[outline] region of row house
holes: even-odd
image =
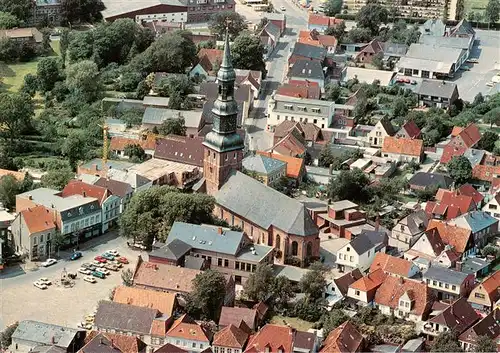
[[[417,139],[400,138],[388,136],[383,140],[382,151],[381,150],[382,156],[396,163],[413,162],[421,163],[424,158],[424,153],[423,140]]]
[[[363,306],[372,305],[377,290],[387,278],[387,274],[381,269],[369,273],[363,277],[348,286],[347,297],[352,300],[356,302],[358,306]]]
[[[369,132],[367,136],[368,142],[371,147],[383,147],[385,138],[395,135],[396,132],[391,122],[386,119],[380,119],[375,125],[373,129]]]
[[[343,19],[338,19],[334,17],[330,17],[310,12],[308,19],[308,27],[307,27],[309,31],[315,30],[322,33],[326,31],[329,27],[334,27],[343,22]]]
[[[286,177],[293,180],[295,183],[295,185],[299,185],[303,181],[306,174],[305,163],[304,158],[298,158],[277,153],[271,152],[257,151],[257,155],[258,154],[274,159],[284,162],[286,165]]]
[[[201,258],[206,266],[234,277],[236,283],[244,283],[251,273],[255,272],[259,264],[273,264],[273,248],[262,244],[253,244],[243,232],[239,232],[220,227],[205,225],[198,225],[179,222],[175,222],[172,226],[167,239],[167,243],[162,247],[151,252],[149,256],[150,261],[169,263],[175,266],[184,266],[186,256]]]
[[[235,353],[239,353],[243,352],[251,332],[243,321],[239,321],[241,322],[237,325],[231,324],[223,328],[215,334],[212,344],[212,351],[215,353],[224,353],[228,352]]]
[[[418,103],[419,106],[442,108],[443,109],[450,109],[451,107],[459,98],[458,88],[456,83],[438,80],[432,80],[424,79],[416,91]]]
[[[429,219],[425,211],[421,210],[417,210],[400,220],[393,228],[389,237],[389,246],[397,248],[401,250],[408,250],[417,241],[427,228]]]
[[[87,334],[85,345],[77,353],[89,353],[93,352],[100,353],[145,353],[147,350],[147,345],[137,337],[120,334],[104,333],[96,331],[91,331]]]
[[[449,221],[450,224],[469,230],[471,232],[476,252],[487,244],[492,235],[496,234],[498,231],[498,220],[487,213],[482,211],[471,211]]]
[[[436,201],[431,201],[427,202],[425,210],[429,217],[430,218],[444,220],[451,220],[470,211],[476,210],[477,206],[472,196],[462,195],[458,191],[442,190],[441,188],[436,196]]]
[[[461,259],[465,260],[470,254],[475,254],[476,250],[473,238],[472,233],[469,229],[453,224],[449,221],[448,222],[437,220],[430,220],[428,227],[428,230],[436,229],[444,245],[450,245],[456,252],[460,254]]]
[[[423,273],[423,279],[435,294],[438,300],[453,300],[468,295],[473,288],[475,279],[473,274],[468,274],[450,269],[439,266],[431,266],[427,271]]]
[[[480,319],[480,317],[468,303],[465,297],[461,297],[449,305],[442,303],[445,307],[444,310],[440,311],[437,315],[429,319],[422,328],[422,333],[426,336],[427,340],[432,342],[440,334],[444,332],[453,331],[460,335]]]
[[[148,308],[156,309],[163,315],[170,317],[174,315],[178,307],[177,295],[173,293],[163,292],[135,287],[123,286],[119,286],[114,289],[113,296],[113,302],[118,303],[131,305]]]
[[[321,34],[315,29],[309,30],[311,31],[301,30],[299,34],[297,41],[300,43],[317,46],[318,47],[322,47],[326,50],[328,54],[334,54],[336,50],[338,41],[334,36]]]
[[[500,299],[500,269],[485,279],[474,288],[471,292],[468,298],[468,301],[474,309],[486,313],[488,313],[494,310],[495,303]]]
[[[316,352],[319,345],[319,341],[316,335],[313,333],[296,330],[288,326],[284,326],[271,324],[266,324],[256,333],[250,337],[244,351],[246,353],[254,353],[263,352],[274,353],[297,352],[312,353]]]
[[[373,272],[379,269],[381,269],[390,276],[398,277],[403,278],[411,278],[415,277],[419,272],[420,274],[420,269],[413,263],[405,259],[392,256],[382,252],[377,252],[370,267],[369,272]]]

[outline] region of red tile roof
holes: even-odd
[[[378,269],[373,272],[371,272],[366,275],[350,285],[349,288],[366,292],[370,291],[380,286],[387,276],[382,269]]]
[[[95,185],[88,184],[78,180],[70,180],[64,188],[61,193],[61,197],[66,197],[74,195],[80,195],[86,197],[92,197],[98,199],[100,206],[110,195],[107,189],[99,186]]]
[[[436,199],[440,199],[438,203],[428,202],[426,206],[426,213],[436,215],[445,216],[443,219],[450,220],[460,215],[472,210],[476,209],[476,204],[473,198],[469,196],[464,195],[460,195],[458,190],[454,192],[446,190],[436,195]]]
[[[190,293],[193,287],[192,280],[202,271],[163,264],[148,262],[141,262],[137,269],[134,278],[134,284],[140,286],[155,288],[159,288],[173,292],[179,292]]]
[[[402,129],[404,129],[410,138],[419,138],[421,134],[421,131],[413,120],[408,120],[402,127]]]
[[[282,155],[295,157],[305,154],[306,148],[302,142],[292,133],[290,133],[284,137],[273,146],[272,150]]]
[[[336,19],[335,17],[330,17],[311,13],[309,15],[308,24],[311,25],[317,25],[331,27],[340,23],[344,21],[340,19]]]
[[[319,83],[317,82],[306,80],[289,80],[288,83],[290,85],[298,86],[317,87],[319,88]]]
[[[456,147],[450,144],[447,144],[443,149],[443,153],[440,160],[441,163],[447,163],[454,157],[463,155],[467,149],[466,147]]]
[[[426,230],[437,229],[442,240],[444,244],[453,246],[453,247],[457,252],[462,253],[466,251],[471,234],[470,230],[445,223],[445,222],[433,219],[434,220],[430,220],[428,226]]]
[[[257,151],[258,154],[266,156],[270,158],[277,159],[286,163],[286,176],[291,178],[296,179],[300,177],[304,166],[304,159],[295,157],[287,156],[275,153],[269,152]]]
[[[223,54],[223,50],[202,48],[198,53],[198,56],[200,64],[205,70],[209,72],[213,71],[217,63],[219,64],[222,63]]]
[[[249,336],[247,333],[236,326],[231,324],[225,327],[221,330],[215,334],[214,339],[211,346],[219,346],[239,349],[242,350]]]
[[[277,89],[276,94],[286,96],[298,98],[315,99],[320,99],[321,92],[319,86],[300,86],[288,84],[284,84]]]
[[[23,181],[25,176],[25,173],[21,172],[13,171],[5,169],[0,169],[0,178],[4,177],[2,176],[10,175],[14,176],[18,181]]]
[[[362,52],[363,53],[376,54],[383,51],[382,43],[378,40],[376,39],[374,39],[366,45],[356,56],[360,56]]]
[[[331,331],[324,341],[320,350],[320,353],[352,353],[359,352],[363,351],[364,339],[357,329],[348,321]]]
[[[207,334],[202,327],[186,314],[185,314],[173,322],[172,326],[167,333],[166,337],[181,338],[185,339],[198,341],[209,342],[210,340]]]
[[[475,345],[476,341],[479,336],[487,336],[494,341],[498,342],[500,338],[500,309],[494,310],[485,317],[475,324],[470,328],[460,335],[459,341],[469,343]],[[500,346],[498,343],[497,346],[498,348]]]
[[[458,136],[462,130],[465,128],[458,126],[454,126],[452,130],[451,135],[453,137]]]
[[[277,353],[279,349],[283,352],[292,352],[293,344],[293,331],[291,327],[271,324],[266,324],[254,335],[250,339],[245,352],[262,352]]]
[[[423,141],[418,139],[397,138],[395,137],[388,136],[384,138],[382,150],[383,153],[389,153],[400,154],[419,157],[423,154]]]
[[[103,333],[95,331],[91,331],[85,338],[85,345],[77,352],[82,353],[92,352],[90,353],[101,352],[108,352],[135,353],[144,352],[146,348],[146,344],[137,337],[133,336],[109,333]]]
[[[470,124],[462,130],[458,135],[463,141],[465,145],[469,148],[470,148],[477,144],[481,138],[481,134],[479,128],[474,124]]]
[[[475,165],[472,170],[472,175],[474,179],[478,179],[479,180],[492,182],[493,180],[498,178],[500,175],[500,166],[480,165]]]
[[[134,287],[120,286],[115,289],[113,299],[114,302],[150,308],[159,310],[163,314],[170,316],[173,315],[176,303],[176,295],[173,293],[164,292]]]
[[[321,135],[321,129],[312,123],[308,123],[296,122],[288,120],[285,120],[275,127],[274,132],[274,138],[282,138],[286,137],[290,133],[294,132],[303,137],[304,140],[309,141],[317,142]]]
[[[464,195],[472,197],[475,203],[478,204],[482,202],[484,198],[484,196],[475,189],[472,185],[468,184],[463,184],[458,190],[459,195]]]
[[[406,293],[412,301],[411,304],[411,313],[420,316],[431,309],[434,298],[432,292],[425,283],[419,281],[388,276],[378,289],[375,295],[375,304],[380,305],[387,306],[393,309],[398,309],[400,298]]]
[[[150,134],[143,139],[136,139],[120,137],[111,137],[110,148],[113,151],[124,151],[127,145],[138,145],[145,150],[154,150],[156,143],[156,137]]]
[[[35,206],[37,207],[29,208],[20,212],[22,216],[30,234],[51,230],[56,228],[54,221],[52,212],[48,209],[43,206]]]
[[[244,321],[247,326],[251,328],[256,327],[257,315],[257,311],[253,309],[238,307],[230,307],[222,306],[219,322],[219,326],[223,327],[224,326],[232,325],[239,326],[240,322]]]
[[[378,269],[382,269],[384,272],[401,276],[408,277],[413,263],[402,258],[398,258],[384,253],[379,252],[376,255],[370,267],[370,272],[374,272]]]
[[[485,279],[480,285],[484,288],[490,298],[491,302],[496,302],[500,297],[500,270],[498,270],[490,276]]]

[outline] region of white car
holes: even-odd
[[[85,275],[90,275],[91,273],[91,271],[85,268],[79,268],[78,271],[79,272]]]
[[[281,6],[280,9],[282,11],[286,11],[286,8],[283,6]]]
[[[46,267],[48,267],[57,263],[58,261],[55,259],[50,258],[48,259],[44,262],[41,263],[41,266]]]
[[[106,253],[110,254],[116,257],[119,256],[119,252],[116,250],[107,250]]]
[[[44,278],[41,278],[37,281],[40,283],[42,283],[46,285],[50,285],[52,284],[50,280],[48,278],[42,277]]]
[[[34,284],[34,286],[40,289],[44,290],[48,288],[47,285],[38,281],[36,281],[32,284]]]
[[[92,264],[96,267],[103,268],[105,264],[103,263],[97,262],[99,261],[94,260]]]
[[[95,278],[91,276],[85,276],[84,275],[83,280],[91,283],[95,283],[97,282]]]

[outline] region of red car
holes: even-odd
[[[118,261],[120,263],[124,264],[128,264],[129,262],[127,258],[125,257],[120,257],[115,260]]]
[[[97,256],[93,259],[101,263],[106,263],[107,261],[106,259],[101,256]]]

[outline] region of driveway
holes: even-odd
[[[79,273],[72,288],[65,288],[60,285],[61,274],[64,268],[69,272],[76,272],[83,262],[92,262],[94,257],[110,249],[116,249],[123,256],[127,257],[131,263],[122,267],[133,269],[139,252],[128,249],[125,238],[117,237],[115,233],[108,234],[94,240],[101,240],[101,243],[90,249],[82,251],[83,257],[77,261],[61,260],[51,267],[17,272],[7,271],[0,281],[1,290],[0,325],[0,330],[16,321],[28,319],[43,321],[65,326],[75,327],[83,320],[84,316],[92,312],[100,300],[107,300],[112,289],[122,283],[121,276],[121,271],[113,272],[105,279],[98,279],[94,284],[83,281],[83,275]],[[33,286],[33,282],[42,277],[46,277],[54,283],[46,290],[41,290]]]

